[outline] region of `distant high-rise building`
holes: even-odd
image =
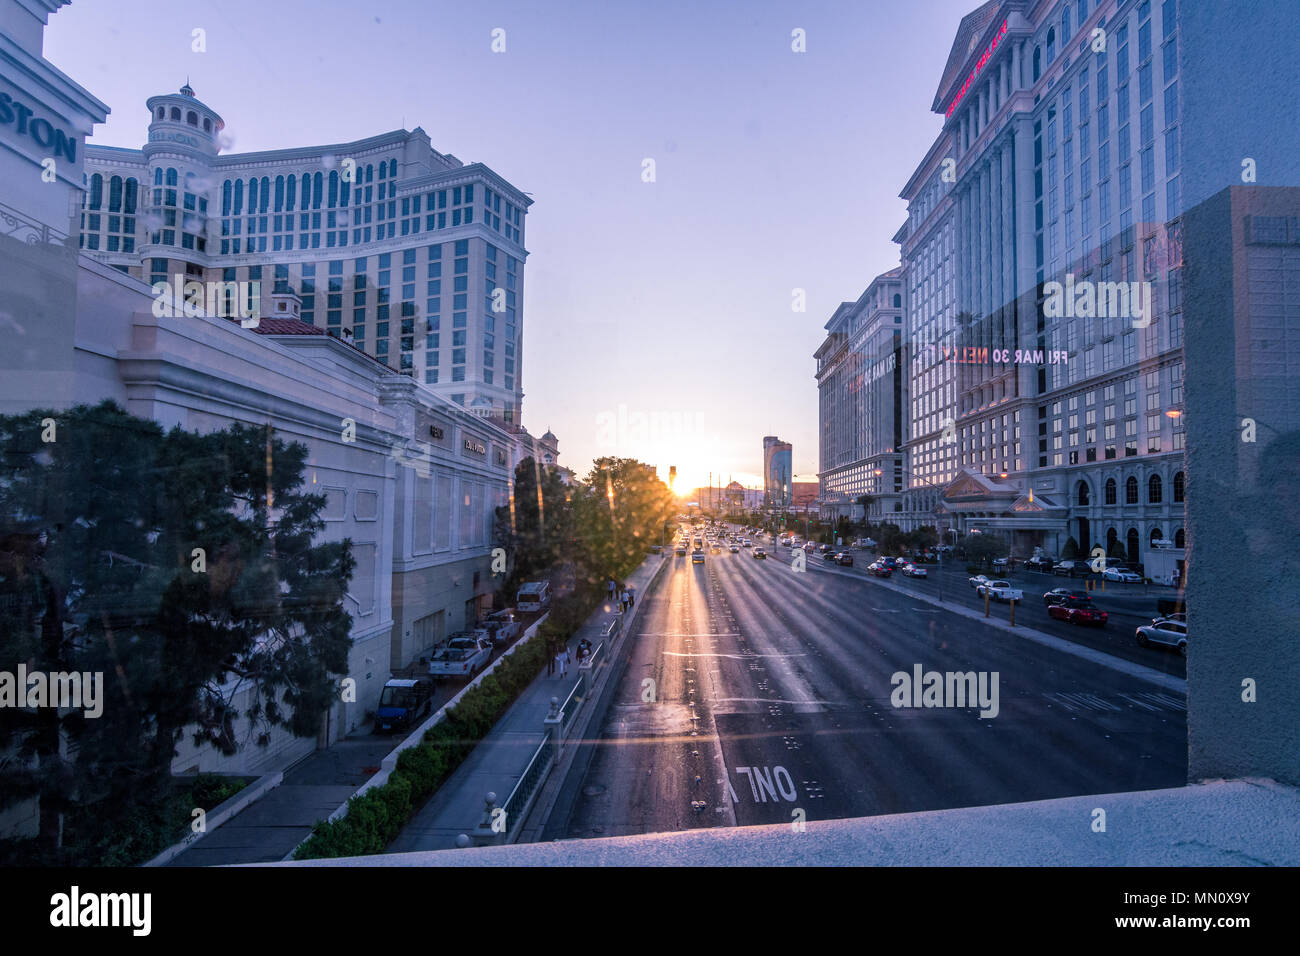
[[[766,504],[770,507],[789,507],[791,503],[793,478],[792,467],[792,445],[774,436],[767,436],[763,438],[764,458],[764,495]]]

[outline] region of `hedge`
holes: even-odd
[[[600,592],[581,591],[557,602],[535,634],[509,656],[500,659],[495,669],[474,688],[469,689],[441,721],[425,733],[420,744],[401,752],[389,781],[349,800],[347,814],[334,821],[318,821],[309,838],[293,854],[297,860],[382,854],[412,815],[432,796],[543,669],[547,655],[547,637],[554,636],[567,640],[602,600]]]

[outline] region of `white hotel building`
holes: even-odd
[[[554,435],[535,443],[507,414],[519,400],[517,322],[522,276],[522,211],[528,201],[483,168],[435,155],[419,132],[385,135],[350,147],[368,191],[361,203],[330,205],[332,175],[320,167],[322,150],[264,154],[231,162],[215,153],[220,119],[187,94],[154,98],[151,144],[140,152],[85,147],[85,138],[109,113],[106,106],[43,58],[44,24],[67,0],[0,0],[0,323],[11,346],[0,353],[0,414],[113,400],[132,414],[203,433],[238,422],[269,426],[279,438],[307,446],[304,482],[324,498],[322,541],[351,540],[356,566],[343,606],[353,620],[346,676],[356,680],[356,699],[333,704],[319,738],[298,738],[276,728],[265,747],[249,743],[231,758],[182,739],[172,770],[268,773],[363,726],[392,670],[410,663],[447,634],[467,626],[490,603],[501,580],[490,571],[495,509],[508,501],[517,457],[535,451],[557,457]],[[441,333],[490,337],[494,316],[484,301],[488,282],[515,280],[496,328],[516,338],[511,353],[497,340],[495,366],[467,357],[465,379],[429,382],[389,366],[405,343],[389,349],[389,365],[374,355],[375,335],[401,336],[396,327],[380,332],[379,310],[410,299],[405,284],[423,289],[440,262],[450,284],[462,277],[479,291],[465,294],[465,328],[458,327],[461,304],[453,283],[437,309]],[[257,329],[211,314],[158,317],[151,282],[156,270],[208,277],[264,269],[263,316]],[[248,210],[234,201],[236,190],[251,201],[252,166],[257,166],[257,207],[283,183],[288,206],[293,176],[300,184],[295,217],[302,216],[304,176],[310,179],[311,224],[349,221],[344,258],[341,225],[329,242],[285,217],[265,235],[259,212],[250,252]],[[366,351],[329,334],[334,310],[331,281],[347,279],[348,293],[365,293]],[[445,189],[451,219],[419,230],[377,203],[401,210],[419,191],[421,213]],[[30,830],[33,808],[28,804],[0,817],[0,832]],[[292,316],[294,304],[306,311],[314,295],[315,325]],[[442,349],[437,369],[456,368],[455,349]],[[51,149],[61,142],[52,181],[43,176]],[[247,694],[232,686],[233,704],[246,713]],[[220,217],[226,183],[232,195],[231,216]],[[201,177],[216,191],[215,206],[205,197]],[[493,416],[483,415],[480,400],[493,402]],[[319,292],[305,288],[315,268]],[[60,434],[78,424],[60,417]],[[275,280],[293,289],[275,293]],[[353,242],[353,219],[363,235]]]
[[[186,85],[177,93],[150,97],[147,143],[139,150],[87,146],[80,246],[90,256],[151,284],[181,275],[204,281],[261,281],[263,315],[272,313],[271,291],[290,291],[299,295],[301,319],[346,340],[440,395],[477,413],[519,424],[522,399],[522,315],[525,215],[533,200],[481,163],[468,164],[434,149],[423,129],[391,131],[355,142],[223,155],[223,119]]]
[[[962,20],[933,104],[944,126],[902,193],[909,215],[898,233],[906,292],[907,406],[902,510],[894,521],[905,529],[925,525],[1005,533],[1018,556],[1038,545],[1057,555],[1071,538],[1082,552],[1097,544],[1142,562],[1156,540],[1183,545],[1184,502],[1178,0],[990,0]],[[1150,282],[1153,306],[1148,325],[1129,316],[1051,317],[1043,306],[1045,283]],[[994,360],[1004,348],[1012,360]]]

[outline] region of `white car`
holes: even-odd
[[[992,580],[980,585],[976,589],[979,596],[987,595],[993,600],[1007,602],[1013,600],[1019,602],[1023,601],[1023,591],[1012,587],[1009,581],[1001,580]]]
[[[1146,647],[1152,644],[1160,644],[1176,648],[1181,655],[1186,656],[1187,650],[1187,627],[1186,623],[1165,619],[1155,619],[1152,624],[1136,628],[1136,642],[1141,646]]]
[[[1142,577],[1130,570],[1122,568],[1106,568],[1102,574],[1103,580],[1127,583],[1142,583]]]
[[[970,587],[977,589],[988,583],[990,579],[981,574],[970,577],[968,580]]]

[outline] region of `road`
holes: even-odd
[[[954,614],[846,569],[821,567],[819,558],[798,574],[786,560],[756,560],[746,551],[708,556],[703,566],[677,557],[647,605],[629,643],[630,655],[584,759],[576,760],[543,839],[664,832],[697,827],[761,824],[940,809],[1182,785],[1186,780],[1186,716],[1184,695]],[[896,707],[890,702],[895,672],[912,674],[917,665],[927,672],[997,672],[997,716],[979,717],[979,707]],[[1141,661],[1175,673],[1183,666],[1176,654],[1142,652]],[[1110,634],[1078,638],[1110,644]]]

